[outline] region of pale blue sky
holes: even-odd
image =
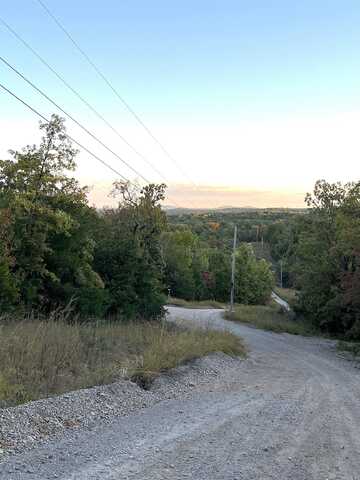
[[[192,171],[197,183],[209,185],[218,184],[252,188],[306,189],[322,170],[327,177],[326,166],[330,163],[326,151],[333,152],[332,138],[338,127],[349,124],[351,132],[345,131],[335,145],[341,153],[341,143],[355,145],[350,153],[358,155],[355,126],[360,108],[360,5],[358,1],[309,0],[298,1],[185,0],[179,1],[93,1],[47,0],[47,4],[110,79],[123,96],[144,119],[187,170]],[[119,128],[175,182],[185,180],[149,142],[131,118],[35,0],[2,1],[1,16],[75,87]],[[0,25],[1,54],[68,109],[93,128],[140,169],[143,165],[110,135],[74,96]],[[266,157],[259,151],[249,162],[273,162],[277,169],[284,170],[290,161],[288,148],[283,145],[281,132],[301,144],[302,130],[309,147],[302,155],[314,152],[323,169],[310,174],[295,175],[294,168],[289,169],[286,182],[280,182],[276,174],[272,180],[270,170],[266,180],[257,178],[257,172],[247,165],[245,175],[243,162],[247,160],[252,143],[266,143]],[[30,121],[36,126],[36,119],[0,91],[0,125],[7,135],[0,136],[0,153],[12,146],[7,141],[29,141],[26,132],[17,132],[16,137],[8,131],[18,124],[29,132]],[[0,77],[3,82],[46,114],[55,111],[0,64]],[[344,179],[344,159],[339,168],[330,168],[329,177]],[[231,174],[217,172],[217,160],[224,167],[224,171],[233,170]],[[351,174],[354,157],[350,159],[347,172]],[[101,170],[95,170],[94,176],[101,179]],[[313,136],[314,128],[319,130],[319,135]],[[309,168],[316,160],[309,158]],[[104,173],[104,182],[110,179]]]

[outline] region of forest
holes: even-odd
[[[233,209],[206,211],[167,211],[162,208],[166,193],[166,184],[152,184],[142,187],[124,182],[114,182],[111,194],[118,200],[118,207],[99,210],[89,204],[86,190],[71,176],[76,167],[76,151],[66,135],[64,121],[54,115],[51,122],[40,124],[43,136],[40,146],[26,146],[22,151],[10,151],[10,159],[0,161],[0,312],[38,312],[45,315],[59,308],[70,308],[73,317],[85,322],[95,318],[128,319],[161,319],[169,296],[189,300],[214,300],[225,303],[229,300],[233,231],[236,224],[238,231],[235,259],[235,302],[247,305],[267,305],[274,286],[281,284],[296,291],[295,311],[299,319],[304,318],[323,331],[353,339],[360,339],[360,183],[330,184],[323,180],[317,182],[312,193],[306,196],[307,209]]]

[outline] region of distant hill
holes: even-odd
[[[229,214],[244,213],[248,212],[269,214],[270,213],[280,213],[291,214],[304,213],[308,210],[305,208],[278,208],[280,207],[272,208],[271,207],[265,208],[261,208],[248,206],[240,207],[229,206],[225,206],[214,208],[184,208],[168,206],[161,207],[166,211],[167,215],[175,215],[194,214],[198,215],[207,214]]]

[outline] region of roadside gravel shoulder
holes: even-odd
[[[21,453],[45,442],[50,439],[61,438],[74,429],[92,429],[101,424],[107,424],[112,422],[114,418],[128,415],[142,409],[150,407],[166,399],[185,398],[196,390],[208,389],[215,389],[220,380],[225,372],[238,369],[243,360],[239,358],[234,358],[220,353],[216,353],[181,366],[158,377],[154,382],[150,390],[144,390],[131,381],[122,380],[113,384],[75,391],[60,396],[43,399],[19,406],[0,410],[0,461],[9,455]]]

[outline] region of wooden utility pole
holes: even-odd
[[[234,312],[234,303],[235,283],[235,267],[236,253],[237,233],[237,227],[235,224],[234,229],[233,249],[232,256],[232,263],[231,280],[231,284],[230,305],[230,312]]]

